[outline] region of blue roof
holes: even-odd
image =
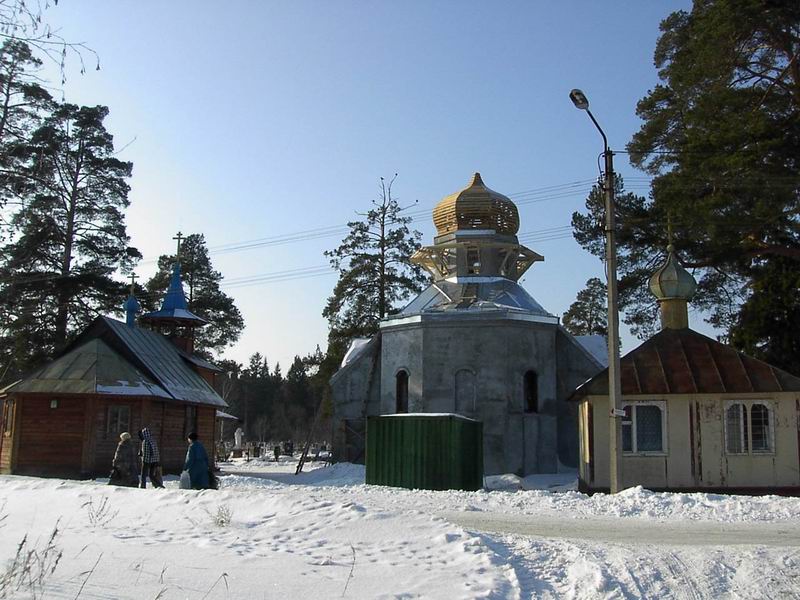
[[[124,306],[126,314],[126,324],[130,327],[134,327],[135,323],[136,315],[140,309],[140,305],[133,293],[132,290]]]
[[[181,270],[180,263],[176,262],[172,274],[169,287],[160,310],[146,313],[141,318],[150,321],[157,320],[187,322],[193,322],[199,325],[209,323],[206,320],[194,314],[188,310],[188,305],[182,285],[181,278]]]

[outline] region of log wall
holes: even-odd
[[[15,434],[18,438],[14,454],[14,473],[26,475],[39,475],[72,477],[81,476],[84,441],[84,428],[86,400],[79,397],[48,396],[23,397],[16,395],[18,417],[15,426]],[[52,400],[57,401],[57,407],[51,408]]]
[[[197,431],[211,458],[213,453],[216,409],[211,407],[195,405],[196,423],[187,423],[187,404],[126,396],[84,395],[76,396],[16,395],[16,424],[13,437],[4,437],[0,454],[0,472],[40,476],[75,477],[104,477],[108,475],[119,439],[119,433],[115,427],[108,429],[109,407],[114,406],[127,406],[130,411],[128,430],[136,446],[141,445],[136,434],[142,427],[148,427],[159,446],[163,473],[179,474],[183,467],[188,444],[185,436],[192,430]],[[50,407],[51,400],[58,400],[57,408]],[[12,449],[14,465],[12,469]]]

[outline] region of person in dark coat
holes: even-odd
[[[130,487],[137,487],[139,483],[139,477],[140,467],[136,449],[129,433],[125,432],[120,434],[120,442],[118,443],[112,463],[112,473],[108,484]]]
[[[142,442],[141,451],[142,463],[140,488],[146,488],[146,481],[148,474],[154,487],[159,488],[163,488],[160,465],[160,457],[158,447],[148,428],[143,428],[138,433],[138,437]]]
[[[209,473],[209,462],[207,453],[203,445],[198,439],[197,433],[193,432],[188,435],[189,447],[187,453],[184,468],[189,473],[192,489],[208,489],[210,486]]]

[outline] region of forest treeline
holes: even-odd
[[[321,411],[313,437],[315,442],[329,441],[331,436],[330,427],[331,406],[326,392],[328,374],[320,369],[326,358],[318,346],[314,352],[304,357],[296,356],[284,376],[279,362],[270,368],[267,358],[258,352],[251,356],[246,367],[232,360],[216,361],[225,372],[218,380],[217,392],[230,404],[228,411],[241,419],[245,437],[246,441],[267,442],[277,442],[291,440],[299,444],[308,438],[318,410]],[[227,428],[231,434],[235,426],[231,425]]]

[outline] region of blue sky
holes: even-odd
[[[146,256],[136,273],[149,278],[157,255],[172,251],[174,233],[205,233],[215,267],[223,273],[247,323],[242,339],[225,355],[243,362],[257,350],[286,369],[293,356],[325,345],[327,325],[320,314],[335,282],[334,274],[235,286],[238,278],[325,266],[324,250],[336,247],[342,233],[221,254],[220,246],[346,224],[377,195],[379,178],[399,173],[394,189],[402,204],[430,211],[442,197],[465,186],[474,171],[480,171],[488,186],[517,200],[526,244],[546,257],[526,274],[523,285],[550,313],[563,314],[590,276],[602,276],[602,264],[577,246],[566,228],[598,174],[597,161],[603,142],[586,115],[574,108],[567,96],[573,86],[584,89],[613,149],[622,149],[639,126],[634,105],[658,80],[652,60],[659,22],[673,10],[689,8],[690,2],[284,1],[135,1],[65,0],[47,14],[67,39],[86,41],[100,56],[102,70],[80,75],[74,59],[68,66],[65,96],[70,102],[110,106],[108,124],[123,158],[134,162],[128,229],[133,243]],[[614,164],[635,192],[647,193],[644,174],[630,168],[623,153]],[[434,230],[429,212],[414,222],[429,244]],[[625,350],[637,343],[624,333]]]

